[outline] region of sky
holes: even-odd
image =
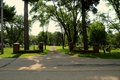
[[[21,0],[3,0],[4,2],[10,6],[15,6],[16,7],[16,11],[18,15],[20,14],[24,14],[24,2]],[[42,31],[42,28],[39,27],[40,22],[36,21],[38,22],[35,22],[32,26],[32,31],[29,33],[33,35],[38,35],[39,32]],[[100,0],[100,4],[97,6],[98,12],[109,12],[107,11],[113,7],[108,7],[104,4],[107,3],[102,0]],[[54,33],[52,32],[59,31],[60,31],[58,27],[55,27],[55,23],[52,21],[51,20],[48,26],[48,28],[49,26],[48,31]],[[89,14],[91,19],[95,18],[94,17],[94,15],[90,12]],[[115,14],[114,16],[115,12],[113,10],[110,15],[110,16],[115,17]],[[29,12],[31,8],[29,5],[28,8]],[[30,19],[30,14],[29,17]]]

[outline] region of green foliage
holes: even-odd
[[[21,0],[24,1],[29,1],[27,2],[33,3],[38,1],[40,0]]]
[[[117,40],[120,46],[120,32],[117,36]]]
[[[23,16],[21,15],[16,15],[15,18],[15,20],[11,22],[6,22],[6,24],[4,26],[7,33],[7,38],[5,39],[9,39],[9,43],[14,44],[12,43],[19,42],[19,40],[22,40],[20,42],[23,41],[23,33],[24,29],[23,31],[24,26],[23,23],[24,23]],[[23,43],[24,42],[22,42],[22,43]]]
[[[47,21],[44,16],[42,19],[42,16],[46,15],[53,20],[58,23],[60,27],[62,27],[65,31],[65,33],[67,37],[67,41],[69,42],[73,42],[74,44],[78,41],[79,35],[77,34],[81,34],[83,30],[82,30],[81,26],[82,27],[80,19],[81,18],[82,4],[82,0],[59,0],[61,1],[56,0],[41,0],[37,3],[33,4],[33,9],[32,7],[31,13],[33,13],[36,17],[40,19],[39,21],[42,22],[40,23],[44,25],[40,25],[41,26],[45,25],[44,24],[45,21]],[[85,12],[86,10],[86,13],[91,10],[94,13],[98,12],[96,11],[98,10],[94,7],[99,3],[99,0],[95,0],[89,1],[91,0],[85,0],[85,3],[83,3],[87,6],[84,6]],[[50,1],[54,4],[46,4]]]
[[[53,34],[54,33],[49,32],[47,33],[48,37],[48,43],[49,45],[53,45],[54,43],[54,38],[55,38]]]
[[[45,15],[47,15],[48,18],[49,19],[50,18],[61,25],[58,26],[60,26],[64,29],[67,36],[68,42],[73,42],[71,41],[75,42],[76,39],[77,41],[78,36],[77,33],[79,33],[80,29],[76,29],[76,27],[80,26],[78,25],[79,21],[80,18],[77,18],[78,15],[79,17],[80,12],[80,8],[78,7],[79,8],[75,8],[76,5],[74,3],[76,3],[80,1],[75,2],[73,1],[71,2],[67,0],[69,2],[67,4],[66,1],[66,0],[65,0],[62,2],[56,2],[52,1],[53,3],[53,5],[49,5],[42,1],[37,2],[39,3],[34,4],[34,6],[32,10],[30,11],[33,13],[34,13],[38,12],[37,17],[39,17],[41,24],[43,23],[45,23],[41,21],[48,21],[46,20],[42,20],[44,19],[48,19],[46,18],[44,17],[42,18],[42,14]],[[71,4],[74,4],[73,7]],[[65,3],[64,5],[63,5],[64,1]],[[43,25],[39,25],[41,26]],[[73,38],[74,40],[72,40]],[[75,9],[72,9],[73,8]]]
[[[106,42],[106,38],[107,34],[105,30],[105,28],[103,24],[99,22],[97,22],[92,24],[91,24],[89,28],[88,29],[88,39],[90,43],[94,43],[105,44]]]
[[[15,20],[15,17],[14,17],[16,13],[15,8],[15,6],[11,6],[13,7],[6,5],[4,2],[3,5],[4,3],[3,8],[3,13],[4,11],[3,16],[4,14],[3,18],[6,23],[6,21],[9,22]],[[1,9],[0,12],[1,13]],[[1,18],[1,14],[0,15]],[[1,3],[1,0],[0,1]],[[0,4],[0,6],[1,6],[1,5]]]
[[[42,30],[37,36],[37,41],[40,42],[44,42],[44,36],[45,34]]]
[[[51,32],[47,32],[47,39],[46,44],[51,45],[55,44],[58,45],[62,44],[62,34],[60,32],[56,32],[52,33]],[[37,42],[39,43],[40,42],[44,42],[45,44],[45,40],[46,32],[41,31],[37,36]]]
[[[113,33],[108,33],[107,36],[107,43],[110,44],[118,46],[119,44],[119,39],[120,41],[119,37],[119,33],[111,34]]]
[[[113,19],[109,16],[109,13],[111,12],[105,13],[100,13],[100,12],[96,14],[96,19],[95,17],[94,21],[98,21],[106,25],[107,23],[108,30],[111,31],[112,30],[113,31],[114,30],[120,33],[120,23],[118,22],[118,18],[117,17]]]
[[[37,44],[37,40],[36,36],[32,35],[29,35],[29,40],[30,44]]]
[[[46,38],[46,32],[41,31],[37,36],[37,42],[39,43],[40,42],[44,42],[45,44],[45,38],[46,40],[45,36]],[[48,38],[46,41],[47,45],[49,41],[48,40],[49,38],[47,34],[47,38]]]
[[[55,32],[53,33],[54,37],[54,42],[56,45],[60,45],[62,42],[62,34],[59,32]]]
[[[114,23],[112,24],[111,24],[109,28],[112,29],[117,30],[120,34],[120,23]]]
[[[88,11],[91,10],[94,14],[97,13],[97,9],[94,7],[97,6],[99,4],[100,0],[84,0],[84,4],[88,4],[84,6],[86,11],[87,9]]]
[[[110,2],[106,4],[109,6],[110,6],[111,4],[114,9],[116,13],[118,18],[119,18],[119,22],[120,20],[120,1],[118,0],[104,0]]]

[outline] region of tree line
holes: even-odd
[[[46,36],[46,32],[43,32],[43,31],[39,32],[39,34],[37,36],[34,36],[34,35],[29,35],[29,40],[30,40],[31,44],[38,44],[39,42],[43,42],[45,44],[46,43],[46,45],[56,45],[56,46],[60,46],[62,44],[62,33],[61,32],[54,32],[55,33],[47,32],[47,38],[45,37]],[[45,40],[45,39],[47,39]],[[46,41],[46,42],[45,42]]]
[[[116,13],[116,17],[117,18],[113,19],[109,16],[109,14],[97,12],[97,9],[94,7],[98,5],[100,0],[59,0],[61,1],[53,0],[39,0],[41,1],[35,0],[22,0],[26,2],[25,5],[31,4],[32,8],[30,12],[31,16],[32,16],[32,20],[28,20],[28,22],[23,22],[25,21],[23,15],[16,15],[15,7],[13,5],[12,7],[7,5],[4,3],[4,27],[4,33],[5,37],[4,38],[4,42],[7,43],[13,44],[15,42],[19,42],[20,44],[25,43],[25,36],[26,36],[24,32],[25,32],[26,28],[23,27],[27,27],[22,23],[28,23],[29,31],[33,22],[38,21],[40,22],[40,27],[43,27],[43,32],[40,32],[37,36],[36,38],[34,35],[34,40],[35,38],[37,42],[43,42],[46,44],[52,44],[61,45],[59,44],[65,45],[65,43],[69,44],[71,42],[75,43],[73,44],[83,43],[86,45],[84,49],[87,49],[88,44],[97,43],[101,44],[102,45],[109,44],[113,44],[120,45],[120,41],[119,37],[120,33],[120,12],[119,8],[120,8],[119,2],[120,4],[119,0],[105,0],[108,1],[107,5],[109,6],[111,5],[115,11]],[[50,20],[54,20],[61,29],[61,31],[60,33],[56,33],[44,32],[44,26],[49,25]],[[88,12],[91,11],[92,11],[94,15],[96,15],[95,19],[93,20],[94,21],[90,20]],[[59,35],[58,34],[62,36],[61,37],[56,36],[57,37],[58,37],[58,42],[54,40],[55,36],[55,35]],[[28,35],[29,39],[29,40],[26,41],[31,41],[32,39],[31,40],[32,35]],[[111,33],[115,30],[116,32],[116,34]],[[106,25],[108,30],[107,32],[106,30]],[[53,38],[49,36],[49,35],[53,36]],[[84,4],[87,4],[85,7]],[[48,29],[46,26],[46,30]],[[39,39],[37,39],[38,37],[39,35]],[[52,41],[53,39],[54,43]],[[31,44],[31,43],[32,42],[28,43]],[[52,4],[49,3],[51,2]],[[60,44],[59,42],[60,39]]]

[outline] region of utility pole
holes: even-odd
[[[3,43],[3,0],[1,0],[1,54],[5,53],[4,52]]]

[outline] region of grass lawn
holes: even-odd
[[[13,47],[6,46],[8,47],[4,48],[4,55],[3,53],[2,55],[0,51],[0,58],[12,58],[25,57],[30,56],[43,55],[47,54],[50,50],[50,46],[46,46],[46,50],[44,49],[45,50],[41,53],[25,53],[13,54]],[[32,46],[30,46],[30,50],[33,50],[35,48]],[[24,47],[23,49],[21,45],[20,47],[20,50],[24,50]],[[38,45],[37,46],[36,44],[35,49],[37,49]]]
[[[103,54],[103,50],[99,50],[100,54],[83,54],[73,53],[69,52],[68,46],[66,47],[64,48],[66,49],[62,49],[62,46],[56,46],[56,49],[60,52],[62,52],[73,56],[86,57],[97,58],[110,59],[120,59],[120,53],[118,55],[118,52],[120,52],[120,49],[118,50],[112,50],[110,55],[108,52],[104,53]],[[88,49],[91,50],[92,50],[92,48]]]

